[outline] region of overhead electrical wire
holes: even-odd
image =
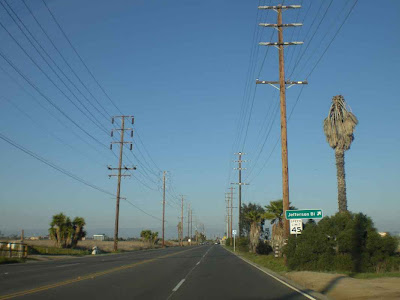
[[[103,189],[91,183],[72,173],[63,168],[48,160],[28,149],[18,144],[14,141],[1,133],[0,134],[0,138],[9,144],[36,159],[56,170],[73,179],[83,184],[92,188],[108,195],[115,196],[114,194]]]
[[[67,60],[57,46],[53,41],[46,30],[45,29],[41,24],[29,6],[27,5],[25,0],[22,0],[23,4],[35,21],[36,23],[49,41],[59,55],[62,59],[64,63],[68,66],[69,70],[73,73],[80,83],[84,88],[96,102],[103,110],[111,119],[111,115],[109,113],[96,97],[93,94],[81,78],[75,71]]]
[[[55,23],[75,53],[87,71],[107,98],[120,113],[122,114],[121,110],[118,108],[114,101],[113,101],[105,90],[90,70],[87,65],[74,46],[57,20],[55,16],[48,6],[45,0],[41,0],[50,14]],[[24,2],[27,0],[23,0]]]
[[[76,96],[71,90],[65,83],[54,69],[47,61],[36,47],[30,40],[20,27],[19,27],[21,31],[46,63],[54,73],[57,77],[67,88],[71,93],[77,100],[88,112],[92,117],[91,117],[85,112],[66,94],[44,70],[38,63],[26,50],[21,44],[14,36],[4,25],[0,20],[0,25],[8,34],[11,38],[18,46],[30,60],[41,72],[61,93],[67,100],[95,125],[101,130],[105,133],[107,133],[106,129],[94,121],[95,120],[99,122],[87,108]],[[4,9],[8,12],[4,6],[2,2],[0,2]],[[13,19],[15,23],[19,26],[19,24]]]
[[[59,107],[48,97],[24,74],[22,72],[0,49],[0,55],[17,73],[33,88],[49,103],[59,112],[66,118],[82,131],[94,141],[100,145],[106,148],[108,148],[105,144],[101,142],[86,130],[69,116]]]
[[[25,23],[18,15],[17,13],[11,6],[8,2],[8,0],[4,0],[5,3],[21,24],[40,48],[46,55],[51,62],[55,65],[58,70],[81,95],[97,112],[107,119],[108,119],[104,112],[100,111],[84,94],[70,78],[61,68],[48,52],[46,50],[34,35]],[[14,21],[18,26],[24,34],[26,36],[25,34],[9,12],[10,11],[6,10],[8,14]],[[34,46],[32,42],[30,41],[32,45],[33,46]],[[39,52],[36,48],[35,49]]]

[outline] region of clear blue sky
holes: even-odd
[[[146,148],[159,168],[168,171],[167,185],[169,189],[167,212],[169,235],[174,234],[180,211],[170,194],[184,194],[193,207],[193,214],[212,233],[223,233],[225,208],[224,194],[236,175],[235,171],[229,172],[235,152],[242,149],[249,161],[244,176],[251,184],[244,189],[243,201],[265,204],[281,197],[280,145],[271,153],[279,135],[279,115],[272,125],[269,137],[258,161],[256,159],[269,127],[262,127],[274,118],[272,111],[278,96],[272,86],[257,86],[247,140],[244,149],[231,148],[238,135],[237,126],[243,101],[250,107],[255,78],[274,80],[278,79],[277,49],[270,48],[263,67],[259,72],[266,49],[256,43],[270,40],[272,28],[255,29],[256,20],[271,23],[276,21],[276,13],[257,10],[258,1],[110,1],[45,1],[92,72],[123,113],[135,116],[135,125]],[[290,184],[291,203],[299,208],[322,208],[327,216],[337,211],[336,171],[333,151],[325,141],[321,123],[327,114],[332,96],[342,93],[359,121],[352,147],[346,154],[346,166],[349,210],[356,212],[361,211],[372,217],[379,230],[398,231],[400,224],[398,199],[400,138],[398,133],[400,104],[397,95],[400,41],[398,15],[400,3],[392,0],[386,3],[385,13],[377,14],[376,1],[358,1],[347,21],[309,78],[288,125]],[[71,179],[1,141],[0,231],[16,232],[20,229],[46,229],[52,215],[61,211],[71,216],[81,216],[86,219],[88,230],[112,229],[114,225],[115,199]],[[51,116],[0,69],[0,133],[82,178],[112,193],[116,191],[116,178],[108,179],[107,164],[116,166],[117,161],[110,151],[98,145],[55,110],[0,58],[0,66],[8,72],[43,105],[52,111]],[[334,1],[313,37],[314,33],[330,1],[285,1],[291,5],[303,2],[303,9],[284,12],[284,22],[304,22],[304,29],[285,29],[285,40],[303,40],[305,45],[286,48],[287,75],[291,74],[296,58],[302,57],[290,80],[304,80],[316,63],[350,9],[353,1]],[[25,55],[4,29],[0,28],[0,49],[15,65],[68,115],[108,147],[111,137],[95,126],[64,97]],[[161,218],[161,173],[151,162],[135,133],[134,156],[127,152],[128,157],[139,167],[135,175],[154,191],[139,183],[135,178],[123,179],[122,194],[130,201],[152,215]],[[84,83],[111,115],[118,114],[87,72],[55,24],[41,1],[26,1],[34,14]],[[56,52],[21,1],[8,1],[20,18],[63,70],[87,97],[91,99]],[[71,99],[76,100],[34,50],[1,5],[0,20],[31,56]],[[152,228],[160,230],[161,223],[122,201],[120,228]],[[293,86],[287,92],[288,113],[293,109],[301,87]],[[112,127],[111,122],[89,107],[92,112],[109,131]],[[255,71],[248,73],[249,63],[254,63]],[[250,89],[244,92],[248,77],[251,81]],[[60,119],[67,128],[58,122],[53,115]],[[275,4],[280,1],[259,1]],[[265,168],[261,168],[272,153]],[[79,135],[86,143],[76,137],[73,132]],[[86,101],[72,88],[81,100]],[[146,156],[147,164],[140,153]]]

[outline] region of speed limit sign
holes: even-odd
[[[303,229],[303,224],[301,219],[291,219],[290,222],[290,234],[301,234]]]

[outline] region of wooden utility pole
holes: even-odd
[[[118,170],[118,175],[110,174],[109,177],[116,176],[118,177],[117,189],[116,202],[116,215],[115,219],[114,242],[114,248],[113,246],[114,251],[118,251],[118,240],[119,218],[119,206],[121,197],[120,196],[121,181],[121,177],[131,176],[128,174],[122,174],[122,170],[128,171],[129,170],[135,170],[136,167],[127,168],[126,166],[122,167],[123,150],[124,144],[130,144],[130,150],[132,150],[132,142],[124,142],[124,133],[127,129],[131,131],[131,137],[133,137],[133,128],[125,128],[125,118],[131,119],[132,125],[134,121],[134,116],[116,116],[112,118],[112,122],[114,125],[114,118],[121,118],[121,128],[116,128],[111,131],[112,138],[114,131],[120,131],[120,142],[111,142],[110,149],[112,150],[112,144],[120,144],[119,161],[118,168],[112,168],[111,166],[107,166],[109,170]]]
[[[238,160],[234,162],[238,162],[238,168],[235,168],[235,170],[238,170],[238,176],[239,174],[238,181],[239,179],[238,183],[230,183],[239,185],[238,200],[238,224],[239,234],[238,232],[239,238],[241,235],[241,222],[242,218],[241,209],[242,197],[242,193],[241,186],[244,185],[249,185],[246,183],[242,183],[241,178],[241,171],[246,169],[244,168],[242,168],[242,162],[247,162],[242,160],[242,155],[246,154],[245,153],[239,152],[234,154],[237,155],[238,155]]]
[[[188,241],[189,243],[190,235],[190,202],[188,205],[188,222],[187,220],[188,224],[188,228],[187,232],[188,236]]]
[[[183,216],[184,204],[184,198],[182,194],[181,197],[181,232],[180,243],[182,247],[183,245],[183,240],[184,234],[183,236],[184,220]]]
[[[230,205],[231,207],[230,200],[230,195],[229,193],[225,193],[226,211],[226,223],[227,237],[230,238],[230,218],[231,220],[230,211]]]
[[[165,247],[165,187],[166,187],[165,183],[165,179],[166,171],[164,171],[163,174],[163,204],[162,221],[162,247]]]
[[[192,208],[190,211],[190,238],[192,241]],[[190,243],[191,245],[191,242]]]
[[[304,42],[284,42],[283,35],[283,29],[287,27],[294,27],[303,25],[299,23],[287,24],[282,24],[282,10],[300,8],[300,5],[288,5],[286,6],[279,5],[275,6],[259,6],[258,9],[272,9],[278,12],[277,20],[277,24],[261,23],[258,25],[265,27],[275,27],[278,31],[278,43],[267,43],[261,42],[260,45],[277,47],[279,51],[279,82],[275,81],[264,81],[256,80],[256,84],[269,84],[280,90],[280,106],[281,128],[281,139],[282,173],[283,211],[285,217],[285,211],[289,209],[290,204],[289,199],[289,186],[288,163],[287,132],[286,103],[286,85],[292,86],[298,84],[307,84],[306,81],[285,81],[284,58],[284,47],[291,45],[300,45]],[[284,239],[287,239],[289,235],[289,220],[284,219]],[[279,89],[274,85],[279,83]]]
[[[230,200],[231,198],[230,205],[230,217],[231,215],[230,220],[230,236],[232,239],[232,234],[233,226],[232,228],[233,222],[232,223],[233,215],[233,189],[235,188],[231,187],[230,186],[231,195]]]

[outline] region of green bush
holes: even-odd
[[[259,254],[266,255],[270,254],[273,250],[271,246],[265,241],[260,241],[256,249],[256,253]]]
[[[32,254],[51,255],[78,255],[78,256],[82,255],[86,255],[90,254],[90,250],[85,250],[66,248],[48,247],[34,246],[29,246],[28,249],[28,254]]]
[[[372,220],[363,214],[339,213],[331,217],[326,217],[317,224],[311,223],[306,224],[302,234],[296,237],[290,236],[287,245],[284,250],[287,256],[288,267],[293,270],[302,270],[356,272],[376,272],[395,271],[399,270],[400,262],[400,258],[396,256],[396,250],[398,246],[398,241],[389,235],[384,237],[380,236],[374,226]]]
[[[249,238],[245,237],[241,237],[236,239],[236,248],[237,246],[239,251],[248,252],[249,250]]]
[[[226,247],[227,246],[231,246],[231,238],[227,238],[225,242]],[[233,243],[232,244],[233,246]]]

